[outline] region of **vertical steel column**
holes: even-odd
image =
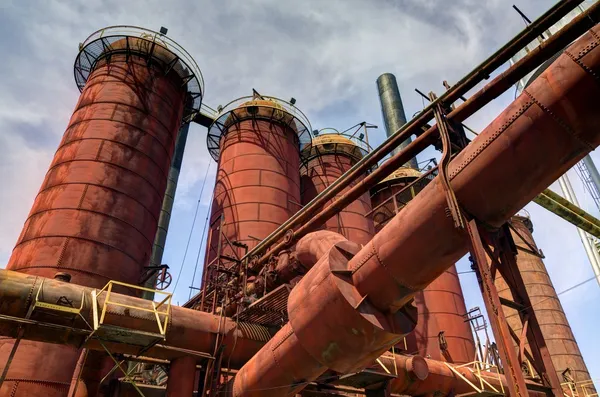
[[[530,360],[536,371],[540,376],[549,396],[561,395],[561,386],[544,339],[540,326],[533,308],[515,259],[516,249],[506,225],[497,233],[493,235],[488,234],[484,235],[485,243],[482,239],[475,220],[471,220],[468,224],[468,229],[471,240],[473,257],[477,265],[484,300],[492,328],[495,336],[511,394],[517,396],[526,395],[524,375],[520,367],[526,356]],[[517,335],[510,327],[505,316],[502,305],[514,308],[519,311],[519,316],[523,324],[521,335]],[[501,274],[510,289],[514,301],[507,300],[499,297],[494,281],[497,274]],[[525,350],[525,337],[530,345],[531,353]],[[513,338],[519,347],[518,352],[514,349]],[[491,262],[489,266],[488,256]]]
[[[158,229],[154,240],[153,249],[150,262],[151,266],[157,266],[161,265],[166,240],[178,182],[190,124],[186,123],[180,129],[176,139],[175,149],[171,165],[169,170],[167,184],[160,215],[158,222]]]
[[[596,189],[600,191],[600,173],[599,173],[597,168],[590,155],[589,154],[584,157],[582,161],[584,162],[590,174],[591,179],[594,184],[596,188]]]
[[[490,265],[475,219],[467,222],[467,228],[471,241],[471,253],[476,263],[478,269],[481,282],[482,293],[490,322],[496,341],[505,372],[507,382],[510,395],[514,397],[526,396],[528,395],[525,381],[516,352],[512,346],[512,341],[509,328],[505,317],[501,307],[501,303],[493,281],[496,270],[497,272],[495,261]]]
[[[550,386],[555,396],[559,395],[561,391],[560,381],[556,372],[539,323],[524,283],[523,278],[520,272],[515,259],[516,249],[507,225],[502,228],[501,237],[499,269],[500,273],[507,283],[511,291],[515,305],[521,307],[519,311],[520,318],[524,325],[522,333],[525,333],[531,349],[531,353],[535,361],[535,365],[536,369],[542,378],[543,382]],[[520,344],[520,356],[524,360],[524,339]]]
[[[592,237],[585,231],[578,227],[577,231],[596,277],[597,282],[600,284],[600,255],[596,247],[592,243]],[[566,173],[558,179],[561,189],[566,200],[578,207],[580,206],[567,173]]]

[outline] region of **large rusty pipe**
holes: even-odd
[[[464,211],[489,227],[498,227],[597,145],[599,141],[597,112],[589,99],[600,96],[596,71],[600,66],[600,50],[597,46],[598,25],[566,50],[558,59],[464,150],[456,156],[448,169],[452,187]],[[467,251],[468,239],[466,233],[454,228],[450,219],[444,214],[447,204],[441,181],[438,176],[385,227],[352,262],[358,266],[353,275],[354,283],[363,294],[369,293],[369,300],[382,311],[393,310],[404,305],[412,296],[412,292],[423,288],[431,282],[431,276],[440,274]],[[419,263],[418,267],[407,273],[410,263]],[[394,264],[383,272],[384,264]]]
[[[412,135],[417,134],[424,125],[434,118],[433,109],[440,103],[453,103],[482,81],[488,78],[491,73],[507,62],[519,51],[581,3],[581,0],[571,1],[567,0],[558,3],[531,24],[495,53],[428,106],[414,118],[393,134],[381,145],[368,154],[337,181],[326,189],[297,213],[273,232],[245,256],[249,258],[263,251],[270,245],[282,238],[287,230],[295,227],[307,221],[315,210],[321,207],[344,189],[360,175],[365,173],[375,165],[394,149]],[[550,58],[594,25],[599,13],[598,4],[595,4],[525,57],[484,87],[479,93],[487,91],[497,93],[493,96],[480,94],[477,98],[471,97],[474,110],[461,105],[453,112],[455,117],[467,109],[472,113],[463,115],[456,121],[463,121],[494,98],[511,87],[520,79],[536,68],[540,64]],[[385,178],[389,173],[380,177]]]
[[[288,303],[289,323],[255,356],[239,372],[233,384],[234,396],[256,396],[256,391],[274,387],[265,395],[284,396],[302,389],[304,382],[314,380],[328,368],[344,373],[358,370],[393,345],[410,330],[413,313],[408,312],[406,305],[418,290],[422,290],[468,251],[469,237],[465,230],[456,228],[452,218],[447,217],[446,193],[439,175],[376,235],[371,242],[361,249],[347,242],[338,243],[315,265],[292,291]],[[448,170],[452,188],[464,213],[490,228],[498,228],[521,208],[600,143],[600,119],[593,98],[600,98],[600,87],[596,73],[600,68],[599,29],[597,25],[570,47],[466,148],[454,158]],[[269,367],[269,376],[264,376],[257,367]],[[284,383],[295,385],[283,388]]]
[[[303,225],[302,230],[295,231],[294,238],[301,238],[303,234],[316,229],[332,216],[394,171],[400,166],[432,143],[437,131],[437,126],[430,127],[424,134],[428,139],[415,140],[404,149],[392,157],[360,183],[349,190],[315,216],[315,210],[333,198],[343,190],[353,181],[413,134],[419,134],[423,126],[433,118],[432,109],[440,103],[452,103],[502,64],[510,59],[511,46],[499,51],[475,71],[433,102],[377,148],[371,152],[338,180],[326,189],[317,197],[258,245],[246,256],[251,257],[262,252],[265,248],[279,240],[288,229]],[[600,3],[596,3],[573,20],[560,31],[551,37],[511,67],[502,73],[450,113],[448,118],[458,122],[463,121],[511,87],[521,78],[533,70],[540,64],[553,56],[594,25],[600,16]],[[279,242],[260,257],[259,263],[263,263],[273,254],[285,247],[285,242]],[[555,6],[568,6],[566,1]],[[531,38],[538,36],[539,32]]]
[[[378,359],[381,363],[391,370],[397,369],[397,377],[390,382],[390,389],[391,393],[414,396],[433,395],[449,395],[453,393],[457,395],[472,393],[476,391],[472,385],[491,393],[495,388],[500,394],[507,389],[506,377],[495,372],[478,370],[476,366],[482,364],[477,364],[461,366],[455,366],[439,361],[427,359],[418,356],[394,355],[385,354]],[[527,385],[529,390],[540,390],[540,385],[528,380]],[[487,384],[482,382],[482,378]]]
[[[14,337],[18,334],[18,324],[22,324],[26,329],[24,339],[78,347],[82,346],[94,350],[103,350],[100,340],[93,338],[82,344],[91,331],[88,324],[93,324],[93,314],[91,300],[91,293],[93,289],[59,281],[0,269],[0,335]],[[145,352],[144,356],[170,360],[185,356],[194,356],[201,360],[213,353],[218,334],[222,337],[225,347],[224,358],[233,368],[241,366],[255,354],[272,335],[267,328],[252,324],[239,323],[210,314],[176,306],[172,306],[165,340]],[[117,302],[134,308],[111,305],[108,306],[105,323],[128,330],[135,336],[135,331],[158,333],[157,322],[153,311],[143,311],[135,308],[151,308],[151,302],[145,299],[112,293],[109,302]],[[56,304],[62,302],[70,302],[73,307],[79,308],[83,298],[84,302],[80,317],[73,321],[73,316],[68,313],[62,316],[57,312],[36,308],[27,320],[26,315],[39,290],[39,301]],[[112,353],[137,355],[140,347],[130,343],[104,342]],[[107,293],[99,295],[98,306],[101,311]]]
[[[295,248],[295,253],[296,257],[300,263],[306,270],[310,270],[318,260],[330,250],[336,243],[347,240],[344,236],[334,232],[326,230],[321,230],[307,235],[298,241]]]
[[[275,272],[280,283],[286,283],[291,281],[295,278],[304,274],[309,271],[326,252],[337,243],[347,240],[343,235],[327,230],[320,230],[309,234],[300,239],[296,245],[292,255],[280,255]]]

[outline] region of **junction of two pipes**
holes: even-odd
[[[392,345],[398,343],[404,336],[413,331],[417,320],[417,308],[409,304],[384,308],[375,306],[368,297],[371,293],[370,286],[360,289],[361,285],[355,285],[354,277],[365,262],[351,264],[350,261],[363,247],[332,231],[317,231],[306,236],[297,243],[295,254],[296,258],[304,268],[310,270],[292,290],[288,302],[288,313],[290,326],[302,346],[323,365],[337,372],[348,373],[359,371],[372,362]],[[347,360],[348,351],[360,359]]]

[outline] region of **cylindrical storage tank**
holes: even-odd
[[[224,258],[219,265],[217,258],[219,251],[222,257],[241,258],[247,250],[234,244],[245,244],[250,250],[300,209],[300,148],[310,143],[309,123],[305,116],[291,104],[276,98],[256,95],[233,101],[221,110],[221,115],[209,129],[207,141],[210,154],[218,162],[218,166],[209,225],[207,248],[203,278],[203,286],[212,281],[218,266],[224,272],[235,263]]]
[[[536,251],[537,247],[533,235],[533,225],[529,217],[517,215],[512,218],[510,222],[512,226],[511,234],[518,249],[516,260],[518,269],[522,276],[525,286],[533,307],[550,355],[558,376],[562,380],[564,371],[570,368],[570,375],[574,381],[580,384],[578,391],[581,395],[589,395],[595,393],[593,384],[589,383],[590,379],[589,373],[570,326],[542,258],[527,251]],[[518,336],[522,333],[522,323],[516,310],[503,306],[504,312],[509,325]],[[495,282],[499,295],[503,298],[513,300],[512,294],[503,278],[498,273]],[[585,387],[587,394],[581,390],[581,384],[589,381]]]
[[[414,304],[418,310],[418,321],[415,330],[407,338],[408,351],[433,359],[458,364],[463,364],[476,360],[475,345],[469,323],[465,321],[466,307],[462,290],[456,268],[454,264],[426,288],[415,296]]]
[[[178,130],[185,116],[199,109],[202,92],[201,76],[194,61],[178,45],[159,33],[133,27],[113,27],[94,33],[80,46],[81,50],[75,64],[75,79],[82,92],[71,119],[8,263],[7,269],[52,278],[57,271],[70,274],[73,283],[102,289],[110,279],[137,285],[149,261]],[[0,391],[0,396],[62,396],[66,394],[79,355],[78,350],[69,347],[23,341],[19,347]],[[3,341],[0,345],[0,365],[4,365],[13,345],[12,341]]]
[[[325,129],[312,139],[312,145],[305,147],[302,152],[303,164],[300,171],[301,175],[301,194],[303,206],[307,204],[359,161],[369,150],[368,144],[352,136],[346,136],[332,129]],[[326,222],[323,228],[341,234],[349,240],[363,245],[370,241],[374,234],[373,220],[366,216],[371,210],[371,200],[369,194],[365,193],[359,198]],[[358,178],[350,186],[360,182],[363,178]],[[344,189],[339,195],[345,194]]]
[[[463,364],[476,360],[475,345],[469,323],[465,321],[466,307],[456,268],[452,266],[421,292],[415,293],[414,304],[418,310],[418,320],[415,330],[406,337],[406,351],[410,354],[418,354],[424,357],[457,364]],[[426,186],[430,179],[426,177],[412,184],[420,175],[419,171],[406,167],[401,167],[387,178],[372,189],[373,217],[377,230],[381,229],[386,223]]]

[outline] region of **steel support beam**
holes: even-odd
[[[472,257],[477,267],[483,296],[491,327],[496,339],[498,348],[505,372],[510,395],[514,397],[528,396],[525,381],[517,355],[513,347],[510,331],[503,311],[501,302],[493,281],[495,272],[496,271],[494,262],[490,265],[478,228],[477,222],[474,220],[468,221],[467,228],[471,241],[471,251]]]
[[[560,395],[561,391],[560,379],[558,377],[538,321],[536,314],[524,283],[523,279],[516,262],[516,247],[513,240],[507,225],[500,230],[500,250],[499,271],[509,287],[515,303],[524,309],[519,310],[519,315],[523,324],[523,333],[525,334],[530,347],[533,358],[544,383],[550,387],[554,395]],[[521,357],[523,356],[525,338],[522,338],[520,347]]]
[[[515,260],[516,249],[506,225],[499,231],[493,234],[481,230],[476,221],[471,219],[468,226],[472,246],[471,250],[472,258],[476,265],[479,281],[488,315],[496,340],[508,383],[510,394],[515,396],[528,395],[524,392],[525,381],[521,366],[527,357],[540,376],[547,389],[546,393],[550,396],[561,395],[561,386],[549,353],[537,319],[520,273]],[[523,324],[523,335],[517,336],[507,322],[502,305],[519,308],[519,316]],[[513,297],[514,301],[507,301],[500,298],[494,283],[496,274],[500,274],[508,285]],[[524,346],[525,339],[530,343],[530,353],[524,350]],[[513,339],[518,342],[519,346],[518,352],[514,347]]]
[[[536,197],[533,201],[537,204],[548,210],[558,216],[577,227],[600,239],[600,221],[596,218],[549,189],[547,189]]]

